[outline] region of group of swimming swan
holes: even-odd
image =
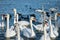
[[[12,26],[9,28],[9,15],[8,13],[5,17],[7,18],[7,27],[5,35],[5,37],[9,38],[12,37],[16,36],[17,33],[18,39],[18,40],[22,40],[20,34],[21,36],[20,32],[21,33],[20,31],[24,32],[22,33],[23,35],[24,36],[28,38],[32,38],[36,36],[35,31],[34,33],[34,29],[35,27],[35,29],[43,32],[44,33],[39,40],[52,40],[49,38],[53,38],[54,39],[59,36],[57,28],[51,23],[51,17],[49,17],[49,21],[48,23],[45,19],[44,27],[43,24],[41,24],[35,25],[31,22],[36,20],[35,19],[34,17],[30,17],[30,22],[26,21],[18,21],[18,15],[16,11],[16,9],[14,9],[14,25],[15,25],[15,26]],[[17,24],[19,25],[16,25],[15,24]],[[28,27],[28,25],[29,25],[29,26]],[[17,32],[16,33],[16,31],[17,31]],[[47,33],[47,31],[48,31],[48,32]],[[34,27],[34,28],[33,28],[33,27]]]

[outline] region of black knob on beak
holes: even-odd
[[[54,11],[51,11],[51,13],[54,13]]]
[[[12,17],[11,13],[10,15],[10,18],[9,19],[13,18]]]
[[[46,16],[49,17],[50,17],[49,12],[46,12]]]
[[[22,14],[18,13],[17,13],[20,17]]]
[[[3,14],[3,15],[5,22],[7,19],[6,15],[7,16],[8,15]],[[13,18],[12,17],[11,13],[10,15],[9,13],[9,19]]]

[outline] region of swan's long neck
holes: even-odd
[[[45,22],[46,18],[46,13],[45,11],[43,17],[44,21],[43,19],[43,23],[44,35],[44,40],[48,40],[46,38],[47,34],[46,30],[46,26]]]
[[[2,29],[4,29],[4,17],[2,15]]]
[[[18,22],[18,14],[16,14],[17,18],[16,19],[17,24]]]
[[[44,23],[46,19],[46,13],[44,11],[43,18],[43,28],[45,25]]]
[[[32,35],[33,35],[33,31],[32,20],[30,18],[30,23]]]
[[[55,13],[55,26],[57,30],[58,30],[57,24],[58,26],[57,21],[57,13]]]
[[[7,30],[9,30],[9,14],[7,14]]]
[[[45,23],[44,30],[44,40],[47,40],[47,37],[46,39],[47,35],[46,29],[46,25]]]
[[[17,20],[16,18],[17,22],[17,26],[16,24],[17,32],[17,36],[18,40],[20,40],[20,30],[18,24],[18,13],[17,16]]]
[[[55,13],[55,20],[57,20],[57,13]]]
[[[17,17],[17,12],[15,8],[14,11],[14,25],[16,22],[16,18],[17,20],[16,15]]]
[[[17,39],[20,40],[20,30],[18,26],[18,15],[16,9],[14,9],[14,24],[17,23],[16,26],[17,35]]]
[[[51,16],[49,19],[50,31],[51,36],[53,33],[53,29],[51,23]]]

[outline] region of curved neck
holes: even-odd
[[[30,20],[30,24],[32,31],[33,29],[32,24],[32,20]]]
[[[5,27],[4,22],[4,17],[2,15],[2,25],[1,26],[3,31],[4,29],[4,25]]]
[[[18,24],[18,14],[16,14],[16,24],[17,22],[16,28],[18,40],[20,40],[20,30]]]
[[[57,29],[57,12],[55,15],[55,26]]]
[[[57,20],[57,13],[55,13],[55,20]]]
[[[17,19],[16,16],[17,18],[17,13],[15,9],[14,14],[14,23],[15,25]]]
[[[2,15],[2,27],[4,27],[4,17]]]
[[[33,31],[32,20],[30,18],[30,23],[32,35],[33,35]]]
[[[48,40],[46,39],[47,35],[46,29],[46,25],[45,23],[44,30],[44,40]]]
[[[53,33],[53,29],[51,23],[51,18],[50,16],[49,21],[50,31],[51,35]]]
[[[9,28],[9,15],[7,15],[7,31]]]
[[[17,24],[18,22],[18,14],[16,14],[17,18],[16,19]]]

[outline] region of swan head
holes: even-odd
[[[30,20],[35,21],[36,21],[36,18],[35,17],[31,17]]]
[[[16,9],[14,7],[13,11],[16,12]]]
[[[6,18],[7,18],[7,15],[9,17],[11,15],[7,14],[4,14],[3,17]]]
[[[9,15],[9,19],[13,18],[12,17],[12,15],[10,14],[4,14],[6,15],[2,15],[3,19],[1,19],[6,21],[7,19],[7,15]]]
[[[35,10],[36,12],[43,13],[47,13],[43,10],[37,9],[39,10]]]
[[[45,20],[45,25],[49,26],[48,25],[48,22],[49,21]]]
[[[57,11],[57,8],[50,8],[49,11],[50,9],[51,13],[55,13],[53,12]]]
[[[54,8],[50,8],[50,11],[56,11],[58,9]]]

